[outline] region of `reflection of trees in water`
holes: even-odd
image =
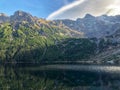
[[[103,74],[100,75],[99,73],[86,72],[68,71],[62,71],[64,70],[58,71],[57,70],[51,71],[42,71],[36,70],[34,71],[26,70],[23,68],[19,68],[14,66],[10,66],[4,65],[6,66],[0,66],[0,73],[1,77],[0,82],[0,88],[9,88],[11,90],[18,90],[19,87],[19,90],[27,90],[31,88],[31,90],[33,89],[34,90],[42,89],[47,90],[61,90],[63,88],[69,88],[76,87],[82,88],[82,86],[87,88],[89,85],[91,88],[95,87],[104,88],[105,85],[107,89],[113,87],[118,88],[120,83],[120,78],[115,77],[111,75],[111,76]],[[117,85],[118,83],[118,87]]]

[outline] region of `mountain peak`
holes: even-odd
[[[9,16],[5,15],[7,14],[1,13],[0,14],[0,23],[8,22],[9,20]]]
[[[9,17],[4,13],[0,13],[0,16],[7,17]]]
[[[86,14],[84,18],[93,18],[95,17],[90,14]]]
[[[14,15],[21,16],[28,15],[32,16],[32,15],[26,12],[19,10],[15,12]]]
[[[30,23],[33,23],[34,21],[34,19],[32,15],[26,12],[20,10],[18,11],[17,11],[14,13],[15,14],[10,17],[11,19],[11,21],[15,21],[19,22],[22,21],[26,21]]]

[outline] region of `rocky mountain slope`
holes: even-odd
[[[85,35],[83,36],[91,39],[91,41],[95,42],[97,47],[96,50],[96,54],[89,59],[87,60],[94,61],[97,63],[104,63],[115,64],[119,64],[120,62],[120,17],[119,15],[115,16],[108,16],[104,15],[96,17],[93,16],[89,14],[87,14],[84,18],[80,18],[75,21],[71,20],[56,20],[57,24],[63,24],[72,29],[83,33]]]
[[[0,14],[0,23],[8,22],[10,20],[9,16],[5,15],[7,14],[1,13]]]
[[[120,18],[119,14],[118,16],[108,16],[104,15],[96,17],[93,16],[89,14],[88,14],[83,18],[78,18],[78,19],[74,21],[75,20],[56,20],[55,23],[56,21],[59,25],[61,23],[65,25],[71,29],[81,32],[86,36],[84,37],[90,37],[88,38],[94,37],[99,38],[104,37],[104,36],[113,34],[114,32],[120,28]]]
[[[100,63],[104,63],[115,64],[120,64],[120,29],[117,29],[119,30],[115,30],[117,31],[115,32],[111,35],[103,37],[104,38],[99,39],[99,42],[98,49],[101,50],[98,54],[95,55],[97,56],[91,57],[91,60],[94,60]]]

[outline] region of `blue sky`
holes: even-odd
[[[0,0],[0,13],[2,12],[8,14],[8,15],[12,15],[15,11],[20,10],[28,12],[35,16],[42,17],[40,18],[45,18],[53,12],[54,12],[63,6],[67,4],[72,2],[73,1],[75,0]]]
[[[50,20],[57,19],[75,19],[83,17],[87,14],[91,14],[95,16],[98,16],[106,14],[109,15],[120,15],[120,0],[0,0],[0,12],[7,13],[5,14],[12,15],[15,11],[20,10],[25,11],[30,13],[34,16],[36,16],[40,18],[45,18]]]

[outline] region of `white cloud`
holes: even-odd
[[[84,17],[86,13],[87,14],[88,13],[93,15],[96,16],[102,15],[104,14],[111,15],[115,15],[120,14],[120,0],[75,0],[75,1],[69,4],[64,6],[58,10],[54,12],[47,17],[47,19],[75,19],[80,17]]]

